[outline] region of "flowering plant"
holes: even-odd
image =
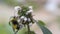
[[[13,25],[13,30],[14,30],[15,34],[22,28],[27,26],[28,32],[26,34],[35,34],[35,32],[32,33],[32,31],[30,30],[30,25],[29,25],[30,23],[34,24],[35,22],[41,29],[42,30],[43,34],[53,34],[51,32],[49,29],[45,27],[45,23],[43,21],[39,20],[38,21],[34,19],[32,13],[33,12],[32,6],[29,6],[30,7],[22,6],[21,8],[20,6],[16,6],[15,9],[17,12],[18,16],[16,17],[15,15],[11,21]],[[18,19],[20,20],[18,21]],[[17,31],[15,31],[16,29]],[[10,24],[10,21],[9,24]],[[24,34],[25,34],[25,33]]]

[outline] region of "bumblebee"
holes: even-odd
[[[12,25],[10,23],[12,23],[13,30],[14,32],[18,32],[19,28],[20,30],[20,26],[18,22],[16,17],[14,16],[9,22],[9,25]],[[15,31],[16,29],[17,31]]]

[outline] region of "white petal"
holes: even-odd
[[[21,10],[21,7],[19,6],[17,6],[14,8],[16,11]]]
[[[28,14],[33,12],[33,10],[30,10],[26,12],[26,15],[28,15]]]
[[[24,19],[25,17],[26,16],[21,16],[21,19]]]
[[[27,21],[27,18],[25,16],[24,21]]]

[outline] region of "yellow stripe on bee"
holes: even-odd
[[[17,27],[17,25],[13,25],[13,28],[16,29]]]

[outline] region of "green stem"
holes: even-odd
[[[28,32],[28,34],[30,34],[30,28],[29,24],[27,24]]]

